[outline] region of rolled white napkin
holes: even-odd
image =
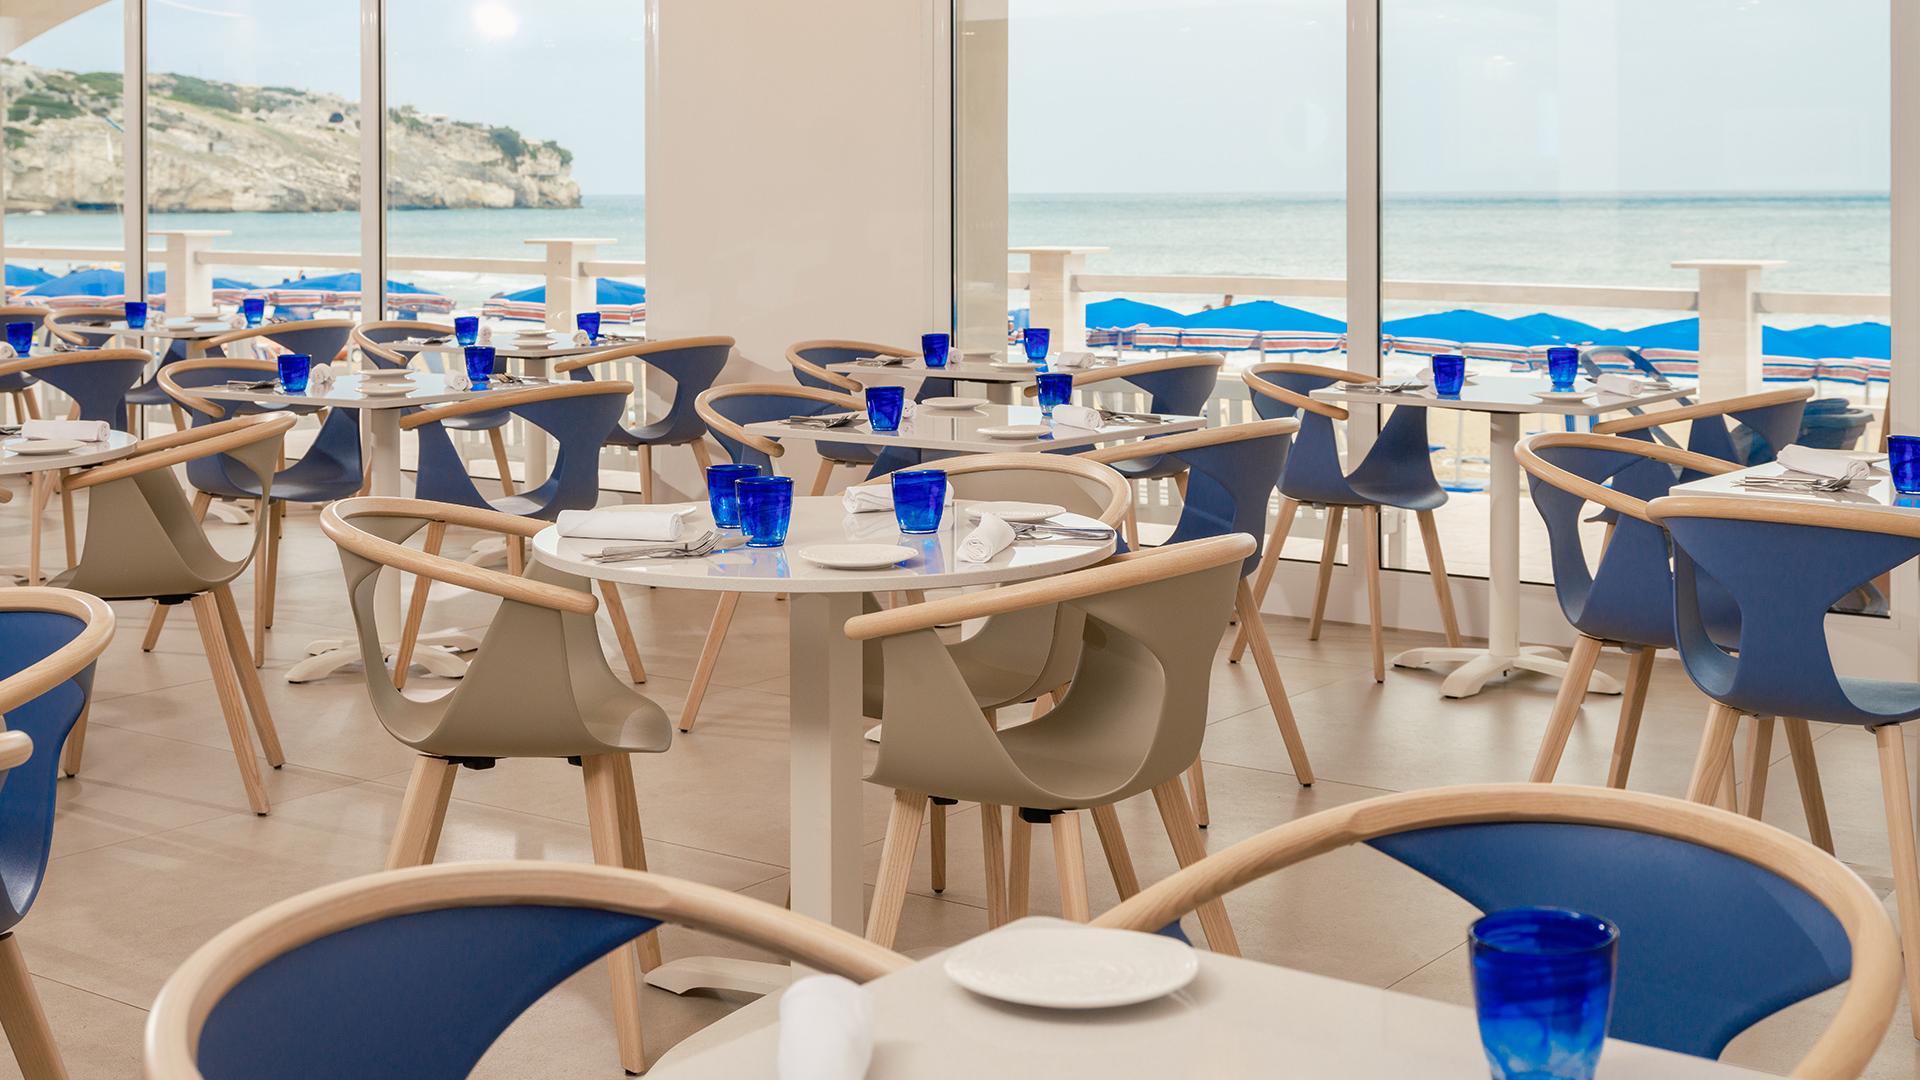
[[[1095,356],[1090,352],[1077,351],[1073,352],[1064,352],[1049,361],[1050,368],[1061,370],[1075,370],[1085,368],[1092,364]]]
[[[323,390],[333,385],[339,375],[329,362],[311,365],[309,372],[309,388],[315,390]]]
[[[1069,404],[1054,406],[1052,417],[1055,424],[1081,429],[1097,431],[1103,429],[1105,425],[1100,410],[1091,407]]]
[[[22,437],[29,440],[75,440],[85,442],[98,442],[104,440],[111,430],[110,425],[104,421],[29,419],[22,424],[21,433]]]
[[[692,506],[673,507],[624,507],[599,510],[567,510],[560,513],[557,523],[561,537],[660,542],[673,542],[682,539],[688,521],[698,508]]]
[[[476,345],[487,346],[493,345],[493,332],[490,326],[482,325],[477,332]]]
[[[1001,517],[991,513],[983,513],[976,527],[959,544],[959,557],[963,562],[976,563],[987,563],[1014,543],[1015,533],[1011,525]]]
[[[873,1051],[873,1003],[866,989],[841,976],[817,975],[794,982],[782,996],[779,1007],[780,1024],[776,1070],[779,1080],[858,1080],[867,1074]]]
[[[450,390],[463,391],[471,388],[471,382],[464,368],[464,363],[447,365],[444,375],[445,383]]]
[[[884,511],[891,511],[895,506],[890,482],[847,488],[843,494],[843,506],[847,513],[853,514]],[[945,491],[945,504],[951,505],[954,498],[953,487],[949,484]]]
[[[1777,455],[1777,462],[1791,471],[1828,478],[1853,480],[1868,477],[1872,471],[1871,464],[1858,458],[1849,451],[1810,447],[1794,444],[1782,448]]]
[[[233,329],[243,329],[246,325],[244,315],[237,312],[224,321],[226,325]]]
[[[577,346],[591,346],[593,343],[593,338],[584,330],[576,330],[572,336],[572,343]]]
[[[12,346],[4,342],[0,342],[0,361],[15,359],[17,355]]]
[[[1634,397],[1648,392],[1655,385],[1651,380],[1638,376],[1623,373],[1613,372],[1603,374],[1595,379],[1595,388],[1604,393],[1622,397]]]

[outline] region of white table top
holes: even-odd
[[[194,320],[180,325],[166,320],[150,318],[147,326],[137,329],[128,327],[123,320],[99,326],[75,325],[76,330],[113,333],[117,335],[134,338],[151,338],[171,340],[200,340],[235,332],[236,328],[224,321]]]
[[[1814,506],[1854,508],[1906,516],[1920,515],[1920,495],[1904,495],[1894,490],[1891,477],[1883,464],[1874,470],[1871,479],[1857,482],[1842,492],[1805,492],[1767,488],[1744,488],[1739,483],[1747,476],[1777,476],[1789,474],[1789,470],[1777,463],[1769,463],[1677,485],[1670,490],[1671,495],[1708,496],[1779,501]]]
[[[626,335],[614,336],[603,332],[597,344],[579,345],[572,342],[570,334],[563,336],[556,332],[547,346],[517,345],[511,334],[496,334],[491,341],[497,358],[522,359],[557,359],[625,346],[646,343],[644,335]],[[465,347],[452,342],[433,344],[424,341],[404,340],[388,343],[382,347],[405,352],[440,352],[463,354]]]
[[[959,561],[955,546],[973,527],[962,512],[968,501],[960,500],[947,509],[939,533],[909,536],[900,532],[893,512],[846,513],[839,496],[796,497],[784,548],[748,548],[738,530],[723,530],[723,549],[705,558],[657,559],[600,565],[580,557],[624,542],[596,539],[563,539],[552,526],[532,538],[534,556],[541,562],[583,577],[667,588],[754,593],[837,593],[950,588],[1022,581],[1077,569],[1102,561],[1115,551],[1115,540],[1053,540],[1017,543],[983,565]],[[851,571],[819,568],[797,554],[811,545],[846,543],[896,544],[919,553],[904,565],[877,571]],[[1100,527],[1098,520],[1065,513],[1053,521],[1085,527]],[[709,527],[712,518],[701,513],[694,533]]]
[[[916,407],[895,433],[874,433],[865,420],[831,429],[794,425],[786,421],[770,421],[746,425],[747,432],[780,440],[807,440],[973,453],[1035,452],[1088,446],[1201,429],[1208,423],[1204,416],[1164,416],[1158,424],[1115,424],[1094,430],[1055,425],[1050,436],[1012,439],[991,438],[978,432],[983,427],[1048,424],[1038,406],[1014,406],[982,403],[970,411],[937,410],[923,406]]]
[[[910,359],[899,365],[873,366],[854,361],[826,365],[829,370],[860,380],[871,378],[879,380],[903,376],[915,378],[946,378],[962,381],[988,383],[1032,383],[1040,370],[1032,364],[1022,362],[1016,367],[1002,367],[983,360],[962,358],[955,356],[943,368],[928,368],[922,359]]]
[[[293,394],[280,390],[239,390],[218,386],[195,388],[196,393],[211,399],[253,401],[284,405],[330,406],[371,410],[414,407],[463,400],[489,392],[448,388],[444,374],[417,370],[412,375],[413,389],[407,394],[381,395],[363,395],[359,389],[366,380],[357,375],[340,376],[326,389],[317,389],[311,386],[305,392]]]
[[[130,455],[139,440],[127,432],[111,431],[104,441],[64,453],[39,455],[19,454],[9,450],[0,450],[0,475],[17,475],[100,464]]]
[[[1186,988],[1163,999],[1129,1007],[1071,1013],[1008,1005],[973,995],[947,979],[939,955],[869,984],[875,1004],[875,1049],[866,1080],[945,1078],[1028,1080],[1097,1076],[1107,1080],[1172,1080],[1178,1078],[1342,1077],[1351,1080],[1486,1080],[1489,1070],[1469,1008],[1201,950],[1199,975]],[[753,1080],[777,1077],[778,1025],[774,1023],[656,1071],[663,1080],[699,1077]],[[1709,1060],[1611,1040],[1600,1061],[1599,1080],[1731,1080],[1763,1075]],[[1027,919],[993,932],[1014,935],[1030,924],[1059,924],[1053,919]]]
[[[1685,384],[1632,396],[1596,393],[1580,401],[1545,401],[1535,396],[1535,392],[1550,390],[1550,381],[1544,373],[1537,375],[1475,374],[1457,398],[1441,398],[1433,394],[1373,392],[1346,388],[1337,385],[1313,391],[1310,396],[1318,400],[1362,404],[1406,404],[1429,408],[1486,412],[1591,416],[1698,394],[1697,388]],[[1592,382],[1584,377],[1576,382],[1576,389],[1591,389]]]

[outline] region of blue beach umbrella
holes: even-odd
[[[1088,345],[1094,347],[1112,346],[1125,348],[1135,345],[1135,331],[1144,328],[1179,327],[1184,316],[1169,308],[1125,298],[1112,298],[1087,305],[1085,319]]]
[[[356,306],[362,297],[362,276],[357,270],[337,274],[289,279],[265,289],[276,308],[303,310],[309,315],[315,308]],[[451,298],[409,283],[388,280],[385,285],[389,308],[405,311],[451,311],[454,305]]]
[[[598,278],[596,282],[595,308],[600,312],[603,322],[637,322],[645,319],[646,289],[644,285],[607,278]],[[483,307],[483,314],[494,318],[536,321],[544,320],[546,312],[546,288],[544,284],[512,292],[502,293],[488,299]]]
[[[1311,311],[1267,300],[1260,300],[1230,305],[1193,314],[1181,320],[1180,349],[1207,351],[1249,349],[1278,352],[1323,351],[1338,347],[1346,329],[1343,322]]]
[[[1763,327],[1763,351],[1768,355],[1814,358],[1857,358],[1890,359],[1890,326],[1882,323],[1863,322],[1841,326],[1818,325],[1794,329]]]
[[[27,289],[53,279],[54,275],[42,269],[31,268],[7,263],[4,268],[4,286],[8,289]]]
[[[1608,345],[1621,345],[1642,349],[1698,351],[1698,318],[1686,318],[1629,330],[1606,330],[1592,343]]]

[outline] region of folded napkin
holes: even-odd
[[[1595,388],[1603,393],[1623,397],[1633,397],[1648,393],[1660,385],[1652,379],[1621,373],[1605,373],[1595,379]]]
[[[493,342],[493,333],[491,327],[483,325],[479,328],[476,340],[476,344],[483,346],[490,346]]]
[[[1794,472],[1834,479],[1864,479],[1872,473],[1872,467],[1869,462],[1861,460],[1850,451],[1818,448],[1794,444],[1782,448],[1777,455],[1777,463]]]
[[[874,355],[858,359],[858,363],[864,366],[888,367],[904,365],[909,357]]]
[[[573,334],[571,340],[574,345],[579,346],[590,346],[594,344],[594,338],[584,330],[576,330]]]
[[[1099,409],[1080,405],[1062,404],[1054,407],[1052,417],[1055,424],[1081,429],[1098,431],[1107,426]]]
[[[311,365],[309,372],[309,390],[318,391],[323,390],[333,385],[339,374],[329,362]]]
[[[444,373],[444,380],[449,390],[460,391],[471,389],[471,382],[464,369],[464,364],[448,365]]]
[[[1094,356],[1091,352],[1078,351],[1074,352],[1064,352],[1052,359],[1049,363],[1050,368],[1060,370],[1073,370],[1085,368],[1091,366],[1094,360]]]
[[[784,992],[779,1005],[780,1024],[775,1072],[780,1080],[858,1080],[867,1074],[873,1051],[873,1005],[869,991],[842,976],[818,975],[797,980]]]
[[[698,508],[693,506],[672,507],[624,507],[599,510],[567,510],[560,513],[557,523],[561,537],[660,542],[675,542],[683,538],[688,521]]]
[[[976,527],[959,544],[959,557],[961,561],[972,563],[986,563],[1011,546],[1015,539],[1015,529],[1000,516],[983,512]]]
[[[843,506],[847,513],[853,514],[884,511],[890,511],[895,507],[890,481],[878,484],[850,487],[843,492]],[[949,484],[945,491],[945,504],[951,505],[954,498],[953,488]]]
[[[97,442],[105,440],[111,429],[106,421],[28,419],[21,426],[21,437],[30,440],[43,440],[66,439],[88,442]]]

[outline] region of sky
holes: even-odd
[[[1382,0],[1382,181],[1390,193],[1718,191],[1885,191],[1888,184],[1888,0]],[[1336,193],[1344,187],[1344,0],[970,0],[1009,9],[1010,183],[1015,192],[1223,192]],[[389,0],[389,101],[556,140],[575,153],[575,175],[588,195],[644,190],[643,6],[635,0]],[[152,0],[149,32],[152,69],[231,81],[322,89],[358,96],[358,0]],[[17,53],[28,62],[79,69],[118,68],[117,1],[48,34]]]

